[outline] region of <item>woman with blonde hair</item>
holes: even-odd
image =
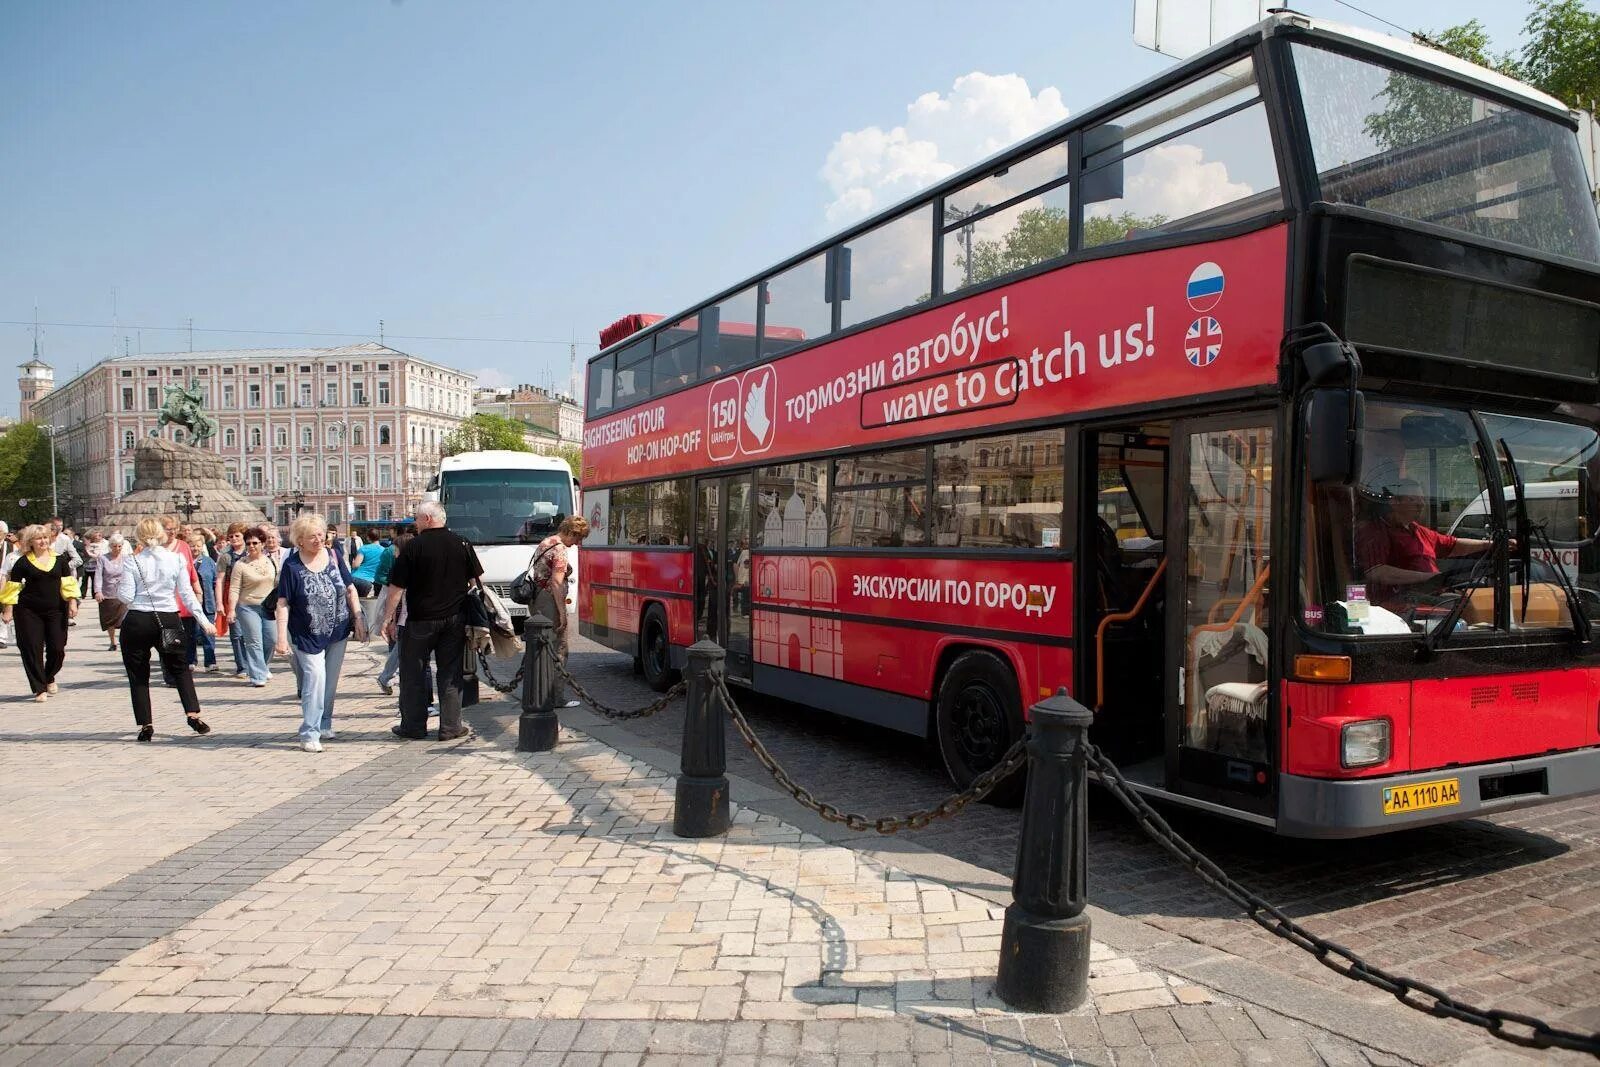
[[[47,694],[58,692],[56,678],[64,662],[69,620],[75,618],[81,593],[68,557],[52,550],[53,535],[47,526],[35,524],[22,529],[19,540],[26,552],[13,562],[6,582],[0,590],[0,610],[6,623],[15,623],[15,642],[22,655],[24,671],[35,702],[45,702]]]
[[[276,653],[281,656],[292,654],[298,667],[303,721],[299,734],[304,751],[322,752],[321,740],[334,738],[333,715],[337,684],[349,636],[364,642],[368,637],[359,601],[346,561],[327,545],[327,526],[322,517],[313,513],[300,515],[291,526],[291,538],[299,550],[288,554],[281,569],[278,588]]]
[[[150,656],[154,650],[178,691],[189,725],[196,733],[207,734],[211,728],[203,721],[194,682],[186,658],[185,630],[176,609],[181,602],[196,618],[199,629],[214,637],[216,627],[205,615],[191,581],[192,567],[184,558],[166,547],[168,536],[159,520],[147,517],[138,522],[135,535],[137,551],[130,557],[115,594],[129,605],[123,624],[122,658],[128,678],[139,742],[151,741],[153,730],[149,692]]]

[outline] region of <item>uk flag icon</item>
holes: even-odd
[[[1210,316],[1202,316],[1192,322],[1186,333],[1185,346],[1185,354],[1188,361],[1195,367],[1207,367],[1219,357],[1222,348],[1223,334],[1221,326],[1215,318]]]

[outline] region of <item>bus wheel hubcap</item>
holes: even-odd
[[[957,742],[963,755],[976,770],[983,770],[995,763],[1004,747],[1003,740],[1006,734],[1004,714],[993,692],[987,686],[971,685],[961,691],[955,705],[953,720]]]

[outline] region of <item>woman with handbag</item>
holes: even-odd
[[[116,592],[132,553],[126,546],[126,540],[120,531],[114,531],[107,540],[107,548],[99,560],[97,586],[94,595],[98,610],[101,628],[109,637],[109,651],[118,651],[117,633],[122,624],[128,605],[118,598]]]
[[[556,533],[540,542],[527,571],[534,593],[529,615],[542,615],[554,623],[558,634],[560,659],[564,664],[569,655],[570,637],[566,599],[570,567],[567,549],[581,544],[590,532],[589,522],[581,516],[571,516],[564,520]],[[555,699],[558,707],[577,707],[580,701],[567,698],[563,681],[557,677]]]
[[[266,553],[267,531],[263,528],[252,528],[243,533],[245,556],[235,561],[230,568],[230,606],[226,617],[230,627],[237,626],[240,635],[242,664],[252,687],[264,687],[272,678],[267,659],[277,641],[276,605],[274,597],[279,577],[279,564]]]
[[[15,642],[23,660],[24,671],[35,702],[45,702],[47,694],[59,691],[55,680],[64,662],[68,623],[76,615],[80,591],[67,556],[52,551],[53,536],[48,527],[33,524],[21,531],[20,540],[28,552],[14,561],[0,594],[0,610],[6,623],[15,623]]]
[[[175,682],[190,728],[201,735],[212,729],[203,720],[191,672],[186,661],[186,635],[176,607],[181,600],[198,619],[198,626],[209,635],[215,635],[215,626],[205,614],[190,580],[190,567],[186,560],[166,547],[167,535],[157,518],[141,518],[134,534],[138,549],[132,555],[115,592],[129,607],[123,622],[122,658],[128,677],[135,720],[139,727],[138,742],[149,742],[153,735],[149,690],[150,656],[154,650]]]
[[[276,654],[283,656],[292,654],[299,667],[303,721],[299,734],[304,752],[322,752],[321,739],[334,739],[333,714],[338,680],[349,636],[363,643],[368,637],[360,603],[346,561],[326,544],[327,526],[323,517],[310,512],[297,517],[291,528],[291,537],[299,550],[285,558],[278,585]]]

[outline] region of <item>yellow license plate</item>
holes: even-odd
[[[1459,779],[1453,778],[1383,789],[1383,811],[1385,815],[1401,814],[1434,808],[1456,805],[1460,803]]]

